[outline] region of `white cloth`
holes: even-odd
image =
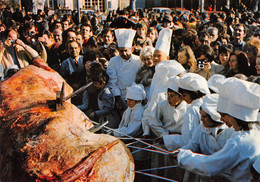
[[[159,50],[163,52],[167,55],[169,55],[171,42],[172,33],[172,29],[164,28],[159,32],[159,35],[156,43],[155,50]]]
[[[145,110],[142,121],[143,122],[143,126],[144,136],[145,134],[149,135],[150,134],[150,130],[148,122],[149,122],[150,113],[152,113],[155,107],[158,103],[163,101],[167,99],[166,92],[167,94],[167,90],[169,83],[169,78],[176,76],[185,71],[185,70],[181,64],[174,60],[166,60],[168,61],[163,61],[158,64],[155,68],[155,73],[152,80],[150,90],[150,96],[147,98],[151,98],[149,99],[147,104],[148,106]]]
[[[196,129],[193,134],[191,141],[186,145],[181,148],[184,149],[191,150],[192,152],[199,153],[197,152],[207,155],[213,154],[223,148],[226,143],[227,140],[231,138],[232,134],[234,133],[234,129],[233,128],[229,128],[225,125],[224,124],[219,127],[209,128],[205,128],[202,123],[196,128]],[[219,130],[223,130],[220,133]]]
[[[170,78],[178,75],[181,73],[185,72],[185,70],[181,64],[174,60],[166,60],[168,61],[163,61],[157,64],[157,65],[155,68],[155,73],[152,80],[151,84],[150,93],[150,97],[158,93],[165,92],[166,92],[169,85],[172,81],[173,80],[169,81]]]
[[[207,80],[203,77],[195,73],[184,73],[180,78],[176,77],[175,82],[179,87],[190,91],[199,91],[205,94],[209,94],[210,92],[208,88]]]
[[[116,96],[120,96],[124,99],[125,99],[126,93],[126,87],[128,87],[132,85],[132,84],[135,80],[137,71],[139,70],[142,65],[142,63],[140,60],[139,56],[134,55],[132,54],[129,60],[123,60],[120,56],[116,56],[112,58],[109,62],[107,70],[107,74],[109,75],[109,80],[108,85],[112,90],[113,95]]]
[[[229,104],[229,92],[233,92],[232,87],[232,83],[237,79],[235,78],[226,78],[228,79],[220,80],[219,80],[215,82],[215,86],[217,87],[219,93],[219,97],[217,105],[217,111],[223,113],[227,113],[227,109]]]
[[[255,162],[254,161],[253,167],[258,173],[259,175],[260,173],[260,155]]]
[[[127,99],[131,99],[136,101],[140,101],[145,100],[146,96],[146,93],[144,89],[143,85],[139,84],[133,84],[132,86],[128,87],[127,86],[126,97]]]
[[[136,137],[142,133],[142,125],[141,120],[143,115],[144,109],[144,108],[141,103],[137,103],[133,108],[127,108],[124,113],[118,129],[115,129],[115,131],[117,131],[124,134],[121,135],[119,133],[115,132],[114,131],[114,136],[119,137],[123,137],[126,135],[122,135],[125,134],[129,135],[135,137]]]
[[[203,101],[202,98],[200,98],[193,101],[190,106],[184,117],[184,119],[181,130],[181,135],[173,134],[175,135],[167,135],[163,136],[164,143],[167,149],[171,151],[175,150],[189,143],[195,130],[199,125],[201,122],[200,107]]]
[[[256,159],[260,154],[260,141],[259,139],[260,135],[259,131],[254,130],[249,132],[243,131],[234,132],[230,140],[228,140],[226,144],[222,149],[215,153],[211,155],[203,155],[194,153],[189,150],[185,150],[181,149],[177,157],[179,166],[183,167],[188,170],[195,173],[200,175],[211,176],[215,176],[226,171],[231,170],[231,181],[238,182],[250,182],[252,177],[250,173],[250,166],[254,163]]]
[[[223,82],[225,80],[225,76],[223,75],[217,74],[213,74],[215,75],[212,75],[208,81],[208,87],[216,93],[219,93],[217,86],[216,88],[216,83],[219,82]]]
[[[132,48],[133,40],[135,36],[136,32],[135,30],[129,29],[117,29],[115,30],[115,34],[117,41],[119,49],[120,48]]]
[[[182,94],[178,92],[179,87],[177,85],[174,80],[175,80],[175,77],[171,77],[170,79],[169,77],[169,84],[168,88],[181,95],[182,95]]]
[[[181,131],[181,126],[183,122],[184,116],[188,109],[189,105],[184,101],[183,101],[175,108],[170,106],[167,100],[163,101],[158,104],[150,115],[149,122],[145,124],[149,124],[149,126],[154,134],[158,137],[162,137],[162,136],[174,133],[180,133]]]
[[[210,69],[212,73],[212,75],[219,74],[225,70],[225,67],[223,65],[219,64],[214,61],[212,61],[211,64],[211,69]]]
[[[223,123],[224,122],[220,121],[221,116],[220,115],[217,111],[217,104],[219,96],[218,94],[210,94],[206,95],[203,99],[203,102],[201,106],[201,107],[204,111],[205,112],[210,115],[211,119],[215,120],[214,121]]]
[[[228,92],[228,97],[230,102],[227,111],[228,114],[234,117],[242,120],[246,122],[252,122],[257,121],[258,113],[260,106],[260,85],[255,83],[250,82],[239,79],[234,79],[236,80],[231,83],[230,83],[232,91]]]

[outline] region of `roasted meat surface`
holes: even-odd
[[[124,144],[116,138],[112,136],[103,134],[95,134],[88,131],[93,125],[83,112],[82,112],[68,100],[64,102],[64,109],[60,110],[56,110],[56,92],[60,90],[64,79],[56,72],[45,66],[41,67],[31,65],[22,69],[12,77],[0,84],[0,171],[0,181],[68,181],[85,181],[130,182],[134,180],[134,162],[131,154]],[[69,85],[65,83],[64,88],[64,92],[65,96],[71,94],[73,90]]]

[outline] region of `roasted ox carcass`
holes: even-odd
[[[7,80],[1,83],[0,88],[1,95],[0,102],[0,166],[0,181],[67,181],[105,181],[112,182],[116,181],[121,182],[125,181],[130,182],[134,180],[134,162],[131,154],[122,142],[113,136],[102,134],[95,134],[88,131],[93,125],[83,113],[68,101],[64,102],[64,109],[57,111],[55,106],[56,102],[56,92],[60,90],[64,81],[60,75],[47,67],[44,69],[31,65],[23,69]],[[64,94],[68,95],[72,93],[71,87],[67,84],[64,85]]]

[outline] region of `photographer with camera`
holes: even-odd
[[[47,52],[43,44],[38,40],[39,34],[39,32],[37,32],[37,29],[34,22],[28,22],[24,24],[23,29],[22,27],[23,33],[21,39],[27,44],[37,51],[39,54],[42,60],[45,60],[43,61],[47,62]]]
[[[29,65],[31,61],[35,58],[39,56],[39,55],[34,49],[27,45],[21,40],[19,39],[19,35],[16,31],[11,29],[12,30],[6,30],[3,34],[3,38],[1,42],[0,43],[0,62],[4,68],[4,70],[8,69],[11,65],[17,65],[19,69]]]
[[[211,64],[214,59],[213,52],[213,50],[207,45],[203,45],[200,49],[197,55],[197,68],[194,73],[196,73],[200,75],[206,79],[207,80],[211,77],[212,73],[211,68]]]

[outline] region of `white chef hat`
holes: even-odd
[[[218,94],[210,94],[206,95],[203,99],[203,102],[201,106],[201,107],[206,113],[210,115],[213,120],[217,122],[221,122],[222,123],[220,120],[221,116],[220,115],[217,111],[217,104],[219,96]]]
[[[205,94],[209,94],[210,92],[208,88],[207,80],[203,77],[197,74],[193,73],[185,73],[179,78],[181,79],[175,79],[177,85],[181,88],[191,91],[199,91]]]
[[[126,98],[138,101],[143,100],[145,100],[146,96],[146,93],[144,89],[143,85],[139,84],[133,84],[132,86],[128,87],[127,86],[126,93]]]
[[[259,175],[260,173],[260,157],[256,158],[258,159],[253,163],[253,168],[254,168],[256,172],[258,172]]]
[[[135,30],[129,29],[116,29],[115,32],[116,37],[118,45],[118,47],[132,48],[133,40],[135,36],[136,32]]]
[[[178,92],[179,87],[178,86],[175,81],[175,79],[179,79],[175,77],[177,77],[179,76],[174,76],[174,77],[170,77],[169,80],[169,84],[168,88],[172,90],[180,95],[182,95],[182,94]]]
[[[232,82],[232,90],[229,90],[229,94],[230,102],[227,109],[227,113],[231,116],[246,122],[253,122],[258,120],[258,113],[260,106],[260,85],[250,82],[239,79],[236,79],[236,81]]]
[[[159,32],[159,35],[156,43],[155,50],[159,50],[163,52],[168,56],[170,51],[171,40],[172,34],[172,29],[164,28]]]
[[[216,86],[218,90],[219,96],[217,107],[217,111],[223,113],[227,114],[227,110],[229,103],[229,92],[232,92],[232,83],[236,81],[238,79],[234,78],[227,78],[223,80],[219,80],[215,82],[215,86]]]
[[[217,74],[213,74],[215,75],[212,75],[208,81],[208,87],[213,91],[216,93],[220,93],[218,91],[217,85],[216,87],[216,82],[220,82],[225,80],[226,77],[223,75]]]
[[[17,70],[18,72],[19,68],[17,65],[10,65],[5,71],[5,75],[8,75],[8,72],[11,70]]]
[[[158,64],[155,68],[155,70],[161,78],[163,78],[167,77],[167,78],[179,75],[181,73],[185,72],[185,70],[183,66],[178,62],[175,60],[165,60],[167,61],[163,61]]]

